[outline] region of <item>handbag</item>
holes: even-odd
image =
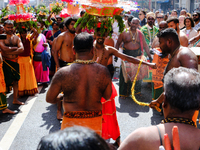
[[[137,72],[139,64],[135,64],[125,61],[122,60],[121,67],[122,65],[122,73],[124,78],[124,82],[127,83],[129,81],[133,81]],[[149,67],[146,65],[141,64],[140,70],[138,76],[137,75],[137,80],[141,80],[148,77],[148,71]],[[143,55],[137,57],[135,58],[142,59],[144,61],[146,61],[146,57]]]
[[[36,61],[42,61],[42,53],[36,52],[34,52],[33,60]]]

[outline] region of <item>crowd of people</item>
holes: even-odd
[[[159,149],[160,145],[167,146],[164,142],[164,135],[168,134],[171,141],[173,136],[171,133],[173,126],[177,126],[180,134],[180,149],[185,150],[192,149],[196,150],[200,149],[200,131],[197,127],[197,119],[200,107],[200,75],[198,72],[198,58],[190,48],[195,47],[200,47],[200,12],[195,12],[191,15],[184,9],[180,11],[180,17],[175,9],[169,14],[164,14],[158,11],[154,13],[140,10],[138,16],[134,16],[126,13],[121,15],[123,18],[125,29],[120,35],[116,19],[112,26],[113,32],[111,36],[108,35],[106,27],[103,34],[99,26],[94,30],[83,29],[79,24],[75,29],[75,25],[79,17],[69,17],[64,19],[60,17],[50,14],[48,17],[49,27],[45,26],[44,22],[38,22],[39,30],[32,28],[29,30],[22,25],[22,30],[18,31],[14,29],[14,23],[8,19],[0,27],[0,34],[7,34],[0,41],[0,109],[4,113],[14,114],[15,112],[7,107],[6,93],[13,87],[13,104],[25,105],[17,99],[25,95],[35,95],[38,91],[38,85],[42,84],[49,87],[46,96],[46,101],[53,104],[57,104],[57,119],[62,120],[61,131],[48,135],[42,138],[37,150],[53,149],[118,149],[122,150],[135,149],[139,150],[152,149]],[[123,61],[120,68],[119,91],[119,95],[121,99],[125,99],[131,96],[133,80],[137,73],[138,65],[147,66],[148,70],[140,70],[148,75],[139,74],[134,89],[136,96],[142,96],[141,87],[142,82],[148,82],[148,87],[152,89],[152,101],[149,106],[153,108],[159,107],[163,109],[161,115],[164,115],[162,124],[146,128],[141,128],[134,131],[121,143],[120,136],[120,130],[117,119],[115,101],[115,97],[118,95],[112,80],[115,69],[113,62],[118,60],[118,56]],[[111,138],[116,142],[111,144],[104,141]],[[84,128],[75,126],[82,126],[94,130],[94,132]],[[84,17],[85,11],[82,11],[80,17]],[[122,52],[118,51],[122,48]],[[64,111],[62,114],[62,107]]]

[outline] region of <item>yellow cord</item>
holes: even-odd
[[[141,106],[149,106],[149,103],[139,102],[135,97],[135,90],[134,90],[137,79],[137,77],[139,73],[142,62],[142,59],[141,59],[139,64],[137,72],[133,82],[131,90],[131,94],[133,101],[137,104]],[[160,108],[155,106],[155,109],[159,112],[161,112],[161,109]]]

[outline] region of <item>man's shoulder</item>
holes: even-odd
[[[148,149],[148,147],[149,146],[153,148],[149,148],[150,149],[154,148],[152,147],[155,146],[151,144],[156,142],[154,141],[152,141],[157,139],[158,135],[156,135],[157,131],[155,130],[157,130],[155,126],[151,126],[149,127],[145,127],[139,128],[132,132],[122,143],[120,147],[122,147],[122,148],[118,150],[129,149]],[[146,143],[145,144],[145,145],[142,144]],[[126,148],[123,148],[124,147]]]
[[[146,25],[142,26],[140,29],[142,32],[143,30],[147,30],[147,29]]]

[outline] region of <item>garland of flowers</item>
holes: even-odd
[[[56,14],[58,14],[62,11],[64,4],[62,3],[61,7],[60,5],[57,1],[56,4],[55,2],[52,8],[52,12]]]
[[[133,101],[137,104],[141,106],[149,106],[149,103],[139,102],[135,97],[135,93],[134,95],[135,91],[136,90],[134,90],[137,79],[137,77],[139,73],[142,62],[142,59],[141,59],[139,64],[137,72],[132,85],[131,90],[131,94]],[[155,106],[155,109],[159,112],[161,112],[161,109],[160,108]]]
[[[81,18],[78,19],[74,27],[76,28],[81,23],[80,28],[84,28],[83,29],[87,27],[89,30],[94,29],[96,33],[97,32],[97,28],[100,28],[101,36],[103,36],[103,35],[106,31],[107,29],[107,33],[108,31],[110,38],[111,36],[110,30],[111,32],[112,30],[112,24],[114,21],[115,18],[118,21],[119,31],[121,34],[124,30],[124,26],[125,27],[121,16],[116,15],[112,17],[107,17],[105,16],[101,18],[101,21],[99,21],[99,19],[100,17],[92,15],[89,15],[88,13],[84,13],[86,14]]]

